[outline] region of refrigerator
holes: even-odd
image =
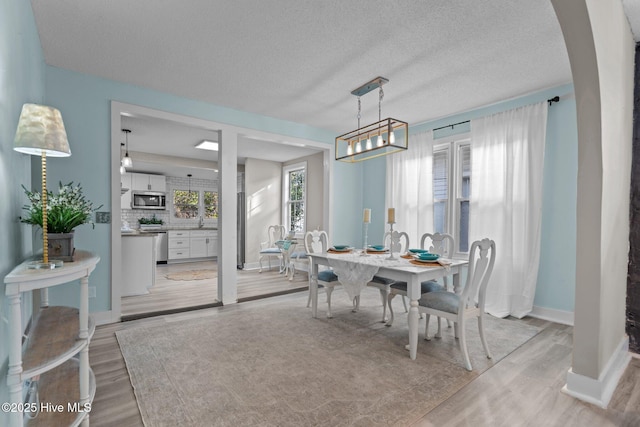
[[[243,269],[245,262],[245,240],[246,218],[246,199],[245,192],[238,192],[237,195],[237,269]]]

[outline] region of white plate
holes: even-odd
[[[351,250],[352,248],[350,247],[338,249],[334,247],[329,248],[333,251],[340,252],[346,252]]]
[[[425,260],[417,258],[415,258],[416,261],[424,263],[437,263],[438,261],[438,259],[432,260]]]

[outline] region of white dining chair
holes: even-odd
[[[383,308],[382,321],[383,323],[387,322],[387,312],[386,314],[390,289],[393,284],[398,283],[392,279],[386,278],[381,276],[375,275],[367,285],[379,289]],[[394,231],[395,235],[395,241],[392,248],[392,236],[391,232],[386,232],[383,237],[383,245],[395,254],[405,254],[410,246],[410,240],[407,233]],[[359,307],[359,297],[357,297],[356,304],[356,311]],[[405,284],[406,288],[406,282],[400,282]]]
[[[456,334],[459,338],[460,348],[464,358],[465,368],[470,371],[472,370],[467,348],[465,323],[467,319],[474,317],[478,319],[478,325],[480,337],[487,358],[491,359],[492,357],[486,341],[484,330],[484,313],[486,291],[493,268],[496,254],[495,241],[486,238],[480,241],[473,242],[469,251],[469,259],[467,279],[461,294],[457,294],[446,290],[431,292],[422,295],[418,302],[418,310],[426,315],[425,330],[425,339],[430,340],[428,333],[430,315],[448,319],[454,322]]]
[[[331,295],[335,286],[340,285],[337,275],[329,268],[318,272],[316,277],[312,275],[312,267],[310,262],[309,267],[309,295],[307,305],[309,308],[311,301],[311,286],[312,280],[317,280],[318,290],[323,289],[327,296],[327,318],[331,318]],[[328,236],[326,232],[322,230],[313,230],[305,233],[304,242],[305,249],[307,254],[320,253],[326,253],[329,247]]]
[[[453,237],[448,233],[426,233],[421,236],[420,244],[420,248],[427,250],[431,253],[439,255],[444,258],[451,258],[455,247],[455,242]],[[392,303],[393,298],[397,295],[401,295],[405,311],[407,312],[406,298],[407,294],[407,286],[406,282],[399,282],[391,285],[388,297],[388,305],[390,314],[390,318],[388,325],[392,325],[394,318]],[[448,290],[448,277],[444,276],[443,281],[443,285],[434,280],[426,281],[421,283],[421,294],[435,291]],[[439,328],[436,337],[440,337],[441,330],[440,325],[440,317],[438,321]]]
[[[262,262],[265,257],[268,260],[269,270],[271,270],[271,258],[276,257],[279,261],[279,265],[280,271],[282,271],[283,265],[282,249],[275,244],[276,241],[283,240],[285,236],[285,227],[282,225],[270,225],[267,230],[268,240],[260,243],[259,262],[260,266],[259,271],[261,274],[263,267]]]

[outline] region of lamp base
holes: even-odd
[[[27,269],[51,269],[61,268],[64,264],[62,260],[49,260],[47,263],[42,260],[34,260],[27,263]]]

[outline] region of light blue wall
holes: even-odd
[[[410,126],[410,134],[413,134],[460,122],[493,114],[525,105],[546,100],[556,95],[561,96],[561,101],[549,107],[543,183],[543,208],[540,267],[534,305],[550,309],[573,312],[575,297],[575,281],[576,257],[575,253],[576,231],[577,167],[577,131],[576,110],[572,85],[564,85],[527,96],[426,123]],[[367,185],[376,182],[379,189],[384,189],[384,184],[381,178],[385,176],[386,162],[364,167],[363,183]],[[364,186],[363,191],[363,207],[375,206],[384,208],[384,191],[375,191]],[[434,132],[435,139],[451,135],[469,131],[469,124],[464,124],[453,128],[447,128]]]
[[[1,196],[0,213],[0,274],[2,278],[11,271],[13,267],[32,253],[31,234],[32,227],[19,223],[18,218],[21,214],[21,208],[27,202],[20,185],[31,186],[30,175],[30,156],[13,151],[13,142],[20,113],[23,103],[42,103],[44,98],[44,60],[29,1],[0,0],[0,191]],[[4,281],[0,286],[0,402],[8,402],[8,392],[6,384],[8,357],[8,325],[1,319],[8,318]],[[31,315],[31,297],[26,297],[23,305],[25,318]],[[0,425],[8,425],[7,414],[0,411]]]
[[[82,74],[53,67],[46,67],[46,101],[60,109],[63,115],[73,156],[64,159],[49,168],[50,182],[81,182],[87,197],[98,205],[103,203],[105,211],[110,210],[110,101],[114,100],[194,117],[332,144],[335,134],[325,130],[239,111]],[[96,287],[96,298],[90,300],[91,312],[110,310],[110,225],[96,224],[95,230],[86,224],[76,230],[75,247],[94,251],[100,255],[101,261],[91,278],[91,285]],[[335,163],[333,205],[341,207],[337,214],[357,211],[362,204],[361,195],[361,168]],[[349,242],[357,241],[360,235],[359,229],[355,229],[354,224],[357,220],[350,215],[337,218],[334,224],[334,235],[342,236]],[[67,286],[62,291],[52,293],[51,300],[55,303],[73,304],[76,299],[75,287]]]

